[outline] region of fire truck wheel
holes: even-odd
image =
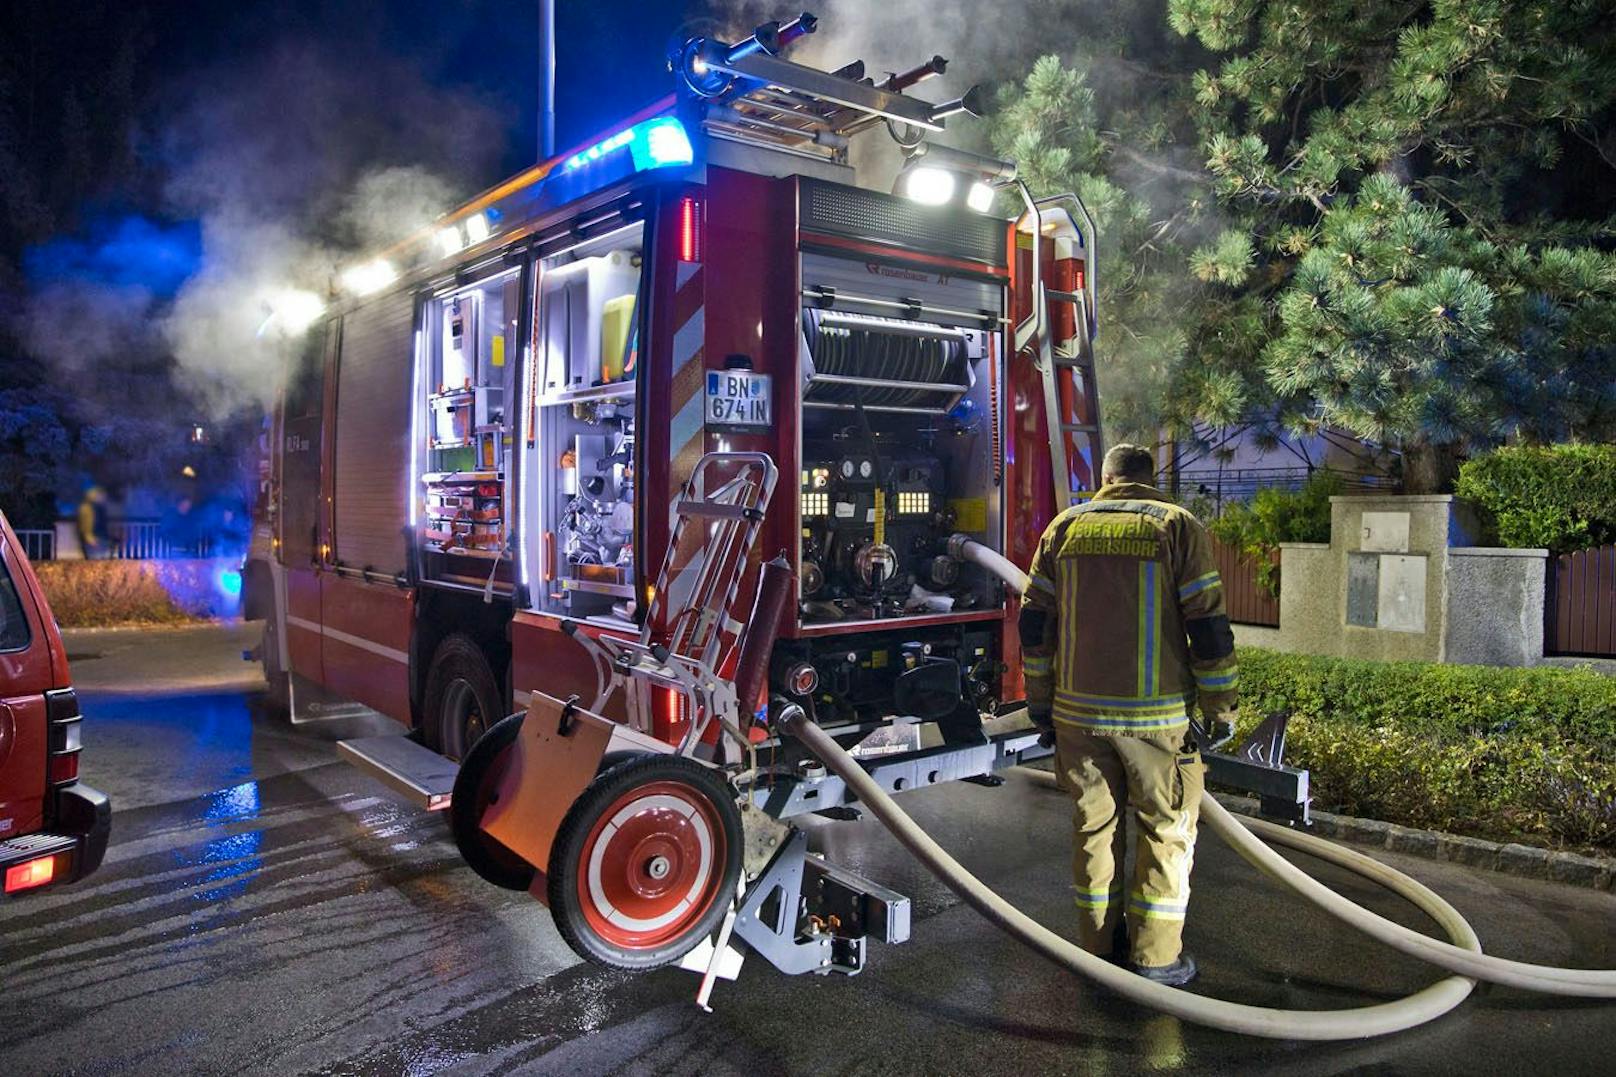
[[[658,754],[622,762],[596,777],[565,815],[552,847],[547,876],[548,903],[561,935],[576,952],[592,962],[614,968],[644,970],[673,963],[714,932],[735,893],[741,869],[742,824],[735,796],[719,772],[687,758]]]
[[[520,730],[524,715],[517,713],[500,720],[466,752],[456,777],[448,814],[450,829],[458,849],[466,863],[484,880],[505,889],[525,891],[531,886],[534,868],[481,830],[480,821],[494,794],[509,758],[509,750]]]
[[[481,647],[468,636],[456,633],[446,637],[436,649],[428,674],[423,703],[423,732],[430,747],[453,760],[462,760],[471,746],[504,715],[502,696],[497,680]]]

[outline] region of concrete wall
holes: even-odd
[[[1459,547],[1448,550],[1447,625],[1444,660],[1451,662],[1510,666],[1535,665],[1543,659],[1547,551],[1542,549],[1518,549]]]
[[[1271,645],[1288,651],[1367,659],[1465,662],[1501,665],[1530,665],[1542,660],[1545,551],[1478,548],[1471,545],[1479,529],[1472,509],[1448,495],[1332,497],[1332,541],[1328,544],[1281,544],[1280,627]]]

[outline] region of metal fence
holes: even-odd
[[[1227,613],[1231,622],[1266,627],[1278,627],[1280,620],[1279,598],[1261,585],[1258,573],[1259,563],[1236,549],[1213,539],[1214,554],[1223,584]],[[1280,552],[1276,550],[1269,555],[1271,564],[1279,565]]]
[[[1554,654],[1600,657],[1616,657],[1616,546],[1607,546],[1560,555],[1551,567],[1545,623],[1545,650]]]
[[[28,529],[15,531],[26,556],[30,561],[41,561],[55,559],[55,531],[50,529]]]
[[[214,541],[206,535],[187,542],[176,542],[163,534],[161,521],[145,519],[120,519],[109,522],[110,549],[107,556],[111,559],[128,560],[161,560],[183,558],[204,558],[213,555]],[[16,532],[30,561],[56,560],[59,552],[54,529],[27,529]]]
[[[1250,502],[1260,490],[1271,488],[1297,490],[1316,474],[1329,473],[1338,478],[1343,493],[1399,492],[1397,481],[1387,476],[1320,468],[1209,468],[1183,470],[1177,476],[1178,499],[1194,508],[1197,501],[1211,506],[1211,515],[1220,515],[1228,504]]]

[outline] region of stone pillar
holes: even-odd
[[[1332,551],[1337,598],[1337,651],[1341,656],[1385,660],[1443,661],[1445,625],[1444,613],[1447,550],[1456,538],[1468,539],[1469,533],[1454,512],[1455,501],[1451,495],[1371,496],[1332,497]]]
[[[1446,636],[1443,660],[1448,662],[1511,666],[1537,665],[1543,658],[1548,550],[1456,547],[1448,549]]]
[[[1541,659],[1546,551],[1479,548],[1471,545],[1479,530],[1471,507],[1446,495],[1416,496],[1372,495],[1332,498],[1332,536],[1330,544],[1282,544],[1279,649],[1352,658],[1528,665]]]

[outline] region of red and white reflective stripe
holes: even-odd
[[[676,288],[673,304],[673,335],[671,361],[670,428],[670,481],[669,528],[671,532],[675,524],[675,508],[679,492],[692,473],[704,450],[704,342],[705,332],[703,267],[701,263],[679,263],[676,267]]]

